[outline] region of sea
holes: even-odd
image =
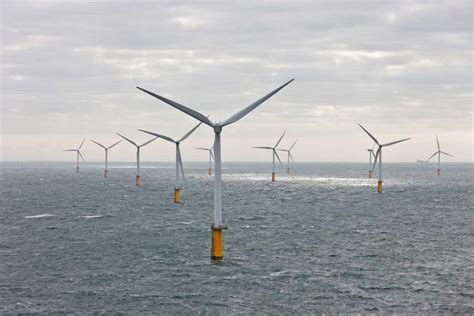
[[[284,167],[277,170],[276,182],[271,183],[271,163],[223,163],[223,217],[228,229],[224,231],[224,261],[210,261],[211,229],[213,214],[213,176],[209,176],[207,163],[184,162],[185,179],[182,184],[182,204],[173,204],[174,163],[144,163],[141,169],[142,187],[135,187],[135,167],[133,163],[109,163],[109,177],[104,179],[102,163],[81,164],[80,172],[76,175],[74,162],[1,162],[0,167],[0,314],[73,314],[174,315],[219,314],[298,315],[342,313],[351,314],[474,314],[474,227],[473,194],[474,164],[448,163],[442,165],[441,177],[436,175],[437,164],[384,163],[384,193],[376,193],[376,178],[368,179],[368,163],[294,163],[288,175]]]

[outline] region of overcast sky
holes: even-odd
[[[371,141],[358,126],[358,121],[383,142],[412,136],[410,141],[386,149],[383,160],[411,162],[429,157],[436,149],[435,135],[439,134],[442,150],[457,156],[452,161],[473,161],[473,82],[472,1],[210,1],[23,1],[1,0],[1,160],[74,160],[74,154],[59,149],[77,147],[84,137],[109,144],[117,140],[116,131],[142,143],[150,138],[136,129],[146,129],[178,138],[197,123],[193,118],[136,89],[137,85],[167,97],[210,116],[213,121],[223,120],[290,79],[296,80],[236,124],[226,127],[222,133],[224,161],[270,161],[271,153],[250,147],[274,145],[283,131],[288,131],[281,147],[286,147],[299,138],[293,154],[297,161],[366,161]],[[213,145],[212,129],[203,125],[182,146],[184,160],[206,161],[208,155],[192,147]],[[174,159],[174,146],[159,140],[143,150],[143,161],[170,161]],[[123,142],[110,155],[111,160],[134,161],[134,148]],[[83,152],[88,160],[102,160],[103,150],[87,140]]]

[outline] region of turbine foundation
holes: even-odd
[[[106,168],[104,171],[104,178],[107,178],[108,174],[108,170]]]
[[[136,186],[141,186],[142,184],[141,180],[141,176],[137,175],[136,178]]]
[[[287,170],[287,174],[290,174],[290,168],[288,166]]]
[[[175,187],[174,192],[174,203],[176,204],[180,204],[181,202],[180,198],[180,194],[181,188]]]
[[[440,176],[441,174],[441,169],[437,169],[437,175]]]
[[[76,167],[76,173],[79,173],[79,167]]]
[[[208,175],[211,176],[212,174],[212,170],[210,167],[208,170]]]
[[[275,182],[276,175],[275,172],[272,172],[272,180],[270,181]]]
[[[377,191],[378,193],[382,193],[383,187],[383,181],[379,180],[378,183],[377,187]]]
[[[373,171],[371,170],[369,170],[369,174],[368,177],[371,178],[372,178]]]
[[[223,260],[224,256],[223,247],[223,240],[222,227],[217,228],[212,225],[211,227],[212,231],[212,241],[211,256],[211,260]]]

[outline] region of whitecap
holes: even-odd
[[[83,216],[78,216],[78,217],[87,219],[102,218],[105,216],[103,215],[85,215]]]
[[[40,214],[36,215],[24,216],[25,219],[42,218],[49,217],[55,216],[54,215],[46,213],[47,214]]]

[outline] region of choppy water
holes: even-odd
[[[327,312],[446,313],[474,313],[473,164],[445,164],[441,178],[436,176],[436,165],[385,164],[385,193],[375,194],[375,179],[367,179],[367,164],[298,164],[292,176],[278,174],[276,183],[270,184],[269,164],[226,164],[224,172],[224,218],[229,228],[225,233],[225,262],[214,264],[210,262],[209,254],[213,201],[212,177],[207,176],[206,164],[185,164],[187,179],[182,196],[184,205],[172,204],[174,171],[171,164],[147,164],[142,171],[143,187],[134,187],[134,170],[131,164],[112,164],[108,180],[102,178],[100,164],[89,164],[76,176],[73,163],[2,163],[0,182],[0,313],[151,313],[170,314],[221,313],[303,314]]]

